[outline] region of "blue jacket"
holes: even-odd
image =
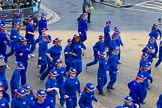
[[[12,100],[11,104],[11,108],[30,108],[29,103],[28,105],[28,101],[26,97],[22,98],[20,98],[14,97]]]
[[[116,43],[118,47],[123,46],[124,45],[120,36],[118,36],[117,40],[116,38]]]
[[[41,64],[44,65],[42,64],[47,64],[47,58],[46,53],[48,49],[48,42],[43,40],[39,43],[38,53],[39,52],[38,56],[41,57],[41,62],[42,60]]]
[[[26,45],[24,46],[20,46],[16,51],[16,55],[15,53],[17,61],[26,62],[28,61],[28,54],[30,54],[29,47],[30,46]],[[20,53],[23,53],[23,56],[20,56]]]
[[[12,29],[13,27],[16,22],[20,22],[21,24],[21,20],[18,18],[14,18],[12,21]]]
[[[10,97],[9,94],[5,91],[3,91],[3,98],[5,98],[9,104],[10,101]]]
[[[157,102],[157,108],[162,108],[162,95],[161,93]]]
[[[26,39],[28,39],[29,40],[34,38],[34,35],[27,33],[30,32],[34,33],[34,26],[30,24],[29,23],[26,27],[26,36],[25,34]]]
[[[159,50],[159,59],[161,59],[162,61],[162,40],[160,41]]]
[[[108,71],[108,64],[106,63],[108,63],[106,59],[104,58],[102,59],[100,59],[99,62],[98,74],[105,74],[106,76],[106,71]]]
[[[111,40],[109,44],[109,51],[112,51],[117,45],[116,40]]]
[[[147,52],[148,56],[148,61],[152,63],[153,62],[153,58],[154,54],[146,51],[146,47],[141,51],[143,52]]]
[[[62,51],[62,47],[61,46],[57,46],[55,45],[53,46],[47,50],[47,53],[51,54],[50,55],[53,59],[52,65],[53,64],[54,65],[56,61],[60,59],[61,51]]]
[[[105,36],[109,36],[110,38],[110,33],[109,35],[110,31],[110,26],[105,26],[104,29],[104,34]]]
[[[32,108],[53,108],[51,103],[50,100],[49,100],[46,98],[45,97],[44,103],[41,104],[36,101],[33,106]]]
[[[139,103],[143,102],[143,98],[142,95],[143,97],[142,89],[142,85],[138,82],[134,80],[128,83],[128,87],[130,90],[129,95],[133,98],[134,102],[135,103],[139,104]]]
[[[87,48],[85,46],[83,43],[73,43],[71,46],[71,52],[76,54],[78,56],[72,56],[72,58],[79,59],[83,58],[82,57],[82,50]]]
[[[106,47],[104,42],[102,42],[98,41],[98,43],[97,41],[93,47],[94,55],[94,57],[99,57],[98,52],[97,54],[98,50],[100,53],[105,51],[105,47]]]
[[[13,73],[10,81],[10,85],[13,86],[14,86],[15,90],[17,88],[19,88],[20,76],[20,71],[16,69],[13,71]]]
[[[71,60],[71,54],[68,53],[71,51],[71,46],[67,45],[64,50],[65,62],[67,60]],[[68,54],[65,54],[66,53]]]
[[[0,71],[0,80],[6,80],[6,74],[5,76],[6,71],[5,73],[6,70],[6,67],[3,67]]]
[[[79,20],[78,27],[78,32],[82,32],[80,33],[84,34],[88,31],[87,20],[87,19],[82,18]]]
[[[92,104],[92,100],[93,101],[97,102],[98,101],[96,97],[94,96],[94,92],[90,93],[89,93],[85,91],[83,91],[79,100],[78,105],[79,103],[80,108],[93,108]]]
[[[7,18],[3,18],[1,19],[0,20],[0,24],[1,24],[5,25],[6,19]]]
[[[55,80],[57,79],[53,80],[50,78],[48,78],[45,84],[46,90],[49,88],[50,88],[56,87],[57,89],[57,80]],[[46,91],[47,95],[54,96],[56,95],[56,91],[54,89],[53,91],[47,92]]]
[[[18,42],[19,36],[19,34],[17,30],[13,28],[11,29],[10,38],[11,42]],[[13,37],[16,36],[16,38]]]
[[[45,28],[47,28],[47,20],[43,18],[42,17],[39,21],[38,31],[39,30],[40,31],[44,29]]]
[[[2,96],[2,99],[0,99],[0,108],[9,108],[9,106],[8,101],[4,98]]]
[[[129,106],[125,104],[121,107],[125,108],[136,108],[136,106],[133,102],[131,105],[132,106]]]
[[[56,68],[54,69],[58,72],[56,73],[59,74],[56,79],[57,79],[57,82],[58,86],[63,84],[64,83],[64,79],[66,76],[66,70],[63,66],[59,69],[60,68]]]
[[[1,54],[5,55],[3,54],[5,54],[7,49],[7,45],[10,46],[10,45],[9,41],[7,37],[7,33],[4,33],[0,32],[0,50]],[[4,41],[8,42],[5,44]]]
[[[112,54],[109,58],[108,60],[109,72],[117,72],[118,68],[117,69],[118,59],[118,55],[116,55]]]
[[[79,93],[81,93],[80,84],[79,80],[76,76],[74,79],[71,79],[69,76],[65,81],[64,85],[65,95],[68,95],[70,97],[78,97],[76,95],[76,91]]]
[[[149,34],[150,37],[154,37],[156,40],[158,38],[158,34],[160,34],[160,39],[162,37],[160,29],[156,29],[158,30],[152,30]]]
[[[35,100],[35,97],[33,93],[28,94],[30,95],[26,95],[27,100],[30,107],[31,108],[32,108],[33,105]]]

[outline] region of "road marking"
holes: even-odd
[[[152,2],[156,0],[150,0],[148,1],[142,2],[135,5],[135,6],[139,6],[140,5],[148,2]]]

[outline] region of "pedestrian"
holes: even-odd
[[[128,87],[130,91],[129,94],[129,96],[131,96],[133,100],[133,104],[134,103],[139,105],[140,108],[140,106],[143,102],[143,98],[142,95],[143,97],[142,87],[141,83],[143,83],[143,81],[145,78],[142,74],[138,74],[135,79],[136,80],[132,80],[132,81],[128,83]]]
[[[93,84],[89,82],[85,84],[87,85],[85,86],[80,98],[78,103],[80,107],[81,108],[93,108],[92,103],[93,100],[98,106],[100,103],[97,98],[96,98],[94,94],[95,88]]]
[[[12,76],[10,82],[11,95],[13,99],[15,92],[15,90],[19,88],[20,76],[22,75],[20,74],[21,70],[25,69],[25,67],[24,67],[22,62],[16,62],[16,67],[12,74]]]
[[[25,37],[21,37],[20,40],[20,45],[18,49],[16,51],[16,55],[15,53],[16,59],[16,61],[22,62],[24,67],[26,68],[22,70],[21,71],[20,73],[21,77],[21,84],[22,86],[26,85],[26,79],[27,81],[26,77],[26,73],[28,65],[28,55],[30,54],[29,47],[27,44],[27,39]]]
[[[155,66],[157,69],[160,64],[162,60],[162,39],[160,42],[159,48],[159,52],[158,61],[156,62]]]
[[[105,96],[104,92],[103,91],[103,87],[106,85],[107,81],[107,74],[105,74],[109,71],[108,68],[108,64],[106,63],[108,63],[106,59],[106,55],[105,52],[101,52],[99,55],[99,65],[97,77],[97,81],[98,85],[96,87],[99,93],[99,95]]]
[[[11,104],[11,108],[30,108],[28,102],[27,98],[26,97],[26,93],[24,89],[23,88],[19,88],[15,90],[15,95],[13,99],[12,100]]]
[[[62,53],[61,55],[62,50],[61,41],[63,41],[59,38],[55,38],[55,40],[53,40],[53,44],[54,44],[52,47],[47,50],[46,55],[49,60],[48,62],[48,66],[46,70],[42,73],[40,77],[40,81],[43,82],[46,77],[51,69],[53,69],[53,67],[54,67],[56,62],[58,61],[56,60],[60,60],[58,59],[62,60]]]
[[[53,70],[50,70],[48,79],[47,80],[45,84],[46,89],[47,97],[50,101],[51,103],[51,107],[54,108],[56,107],[56,94],[57,94],[59,99],[60,99],[59,88],[57,86],[57,79],[56,79],[58,75],[56,70],[55,69],[51,69]]]
[[[120,107],[117,108],[139,108],[139,105],[134,103],[133,104],[133,100],[131,96],[126,96],[124,99],[124,105],[123,105]]]
[[[36,101],[34,103],[32,108],[53,108],[51,103],[49,99],[46,98],[46,94],[45,90],[40,89],[38,90],[37,91],[35,95],[36,97]]]
[[[119,49],[120,48],[116,47],[112,50],[112,53],[108,60],[109,72],[110,80],[107,86],[108,93],[109,92],[113,92],[111,91],[116,89],[113,87],[117,79],[117,78],[118,64],[117,66],[118,62],[118,57]]]
[[[159,97],[159,99],[158,99],[156,104],[157,108],[162,108],[162,94],[160,94]]]
[[[107,19],[106,24],[104,28],[104,40],[106,47],[109,47],[109,43],[111,40],[110,32],[111,22],[112,21],[108,20]]]
[[[77,96],[76,92],[78,92],[78,96],[80,96],[81,95],[80,82],[78,78],[76,77],[76,73],[77,73],[76,69],[72,68],[70,68],[69,72],[68,70],[69,77],[67,77],[64,84],[65,96],[64,96],[66,100],[66,108],[76,108],[77,106]]]
[[[41,18],[38,23],[38,28],[39,36],[43,35],[42,34],[42,32],[40,32],[44,29],[48,30],[47,25],[47,18],[46,20],[47,13],[46,12],[42,12],[41,14]]]
[[[5,91],[2,89],[0,89],[0,107],[3,108],[9,108],[9,105],[7,99],[6,101],[6,97],[5,99],[3,93]]]
[[[28,25],[26,27],[26,31],[25,38],[27,39],[27,43],[30,49],[30,52],[29,57],[35,57],[35,55],[33,53],[35,49],[36,43],[34,36],[35,36],[34,29],[33,20],[34,19],[30,18],[28,20]]]
[[[87,68],[87,67],[97,64],[97,63],[99,60],[99,55],[103,52],[105,52],[106,47],[104,41],[104,36],[100,35],[99,37],[99,41],[95,43],[95,45],[93,47],[94,56],[93,54],[94,58],[94,61],[91,62],[86,64],[86,70]]]
[[[14,54],[19,46],[19,35],[18,31],[20,24],[19,22],[15,22],[14,25],[15,26],[11,29],[10,38],[11,48],[10,52],[7,53],[7,57],[9,57]]]
[[[69,38],[67,41],[67,44],[64,50],[64,55],[66,68],[66,71],[70,71],[69,70],[71,66],[71,60],[72,58],[70,53],[71,49],[72,39]]]
[[[65,100],[64,95],[64,86],[63,88],[65,80],[65,79],[67,76],[66,72],[67,72],[65,68],[65,67],[62,66],[62,61],[61,60],[57,60],[56,64],[55,65],[55,70],[56,70],[58,75],[56,79],[57,79],[57,87],[59,88],[60,98],[59,102],[60,102],[61,107],[64,107]]]
[[[47,58],[46,53],[48,49],[48,44],[50,43],[50,39],[49,35],[44,35],[42,40],[39,42],[38,55],[38,65],[40,65],[41,66],[39,72],[39,76],[44,72],[47,66],[48,62]]]
[[[160,39],[161,41],[162,35],[160,29],[158,28],[158,24],[154,23],[151,29],[151,32],[149,34],[150,37],[154,37],[155,39],[155,44],[154,42],[155,50],[155,57],[157,57],[158,50],[158,46],[156,40],[158,39],[158,35],[160,35]]]
[[[74,34],[73,37],[71,46],[71,50],[70,54],[72,55],[72,62],[71,67],[75,69],[76,69],[77,73],[77,77],[82,71],[82,56],[86,55],[85,54],[86,47],[85,46],[80,40],[80,35],[76,34]]]
[[[81,13],[81,17],[78,24],[78,32],[80,36],[80,41],[83,42],[87,40],[87,33],[88,29],[87,20],[87,13],[83,13],[82,15]]]
[[[91,13],[92,5],[91,0],[83,0],[82,9],[83,13],[87,13],[88,15],[88,23],[91,23],[90,16],[91,18]]]

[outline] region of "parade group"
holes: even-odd
[[[89,67],[98,63],[97,86],[90,82],[86,83],[82,91],[81,91],[79,78],[78,77],[82,70],[82,58],[85,54],[86,47],[84,43],[87,39],[88,24],[87,23],[87,14],[83,13],[78,21],[78,33],[73,35],[72,39],[67,39],[67,45],[62,53],[61,39],[58,37],[53,40],[51,36],[47,34],[46,30],[48,30],[46,17],[47,13],[43,12],[41,13],[41,17],[39,21],[38,27],[39,37],[35,39],[36,32],[35,31],[33,20],[32,18],[28,18],[28,23],[26,26],[26,33],[24,37],[19,33],[20,29],[21,22],[19,18],[20,13],[15,11],[14,16],[12,23],[12,27],[9,35],[7,32],[7,29],[5,25],[5,20],[7,16],[5,14],[1,14],[0,19],[0,84],[0,108],[56,108],[56,96],[59,98],[60,108],[76,108],[78,104],[80,108],[93,108],[92,100],[98,105],[100,104],[99,100],[94,96],[94,90],[97,89],[100,96],[105,96],[103,88],[107,84],[107,91],[111,92],[115,89],[114,85],[117,79],[118,68],[118,64],[121,64],[120,59],[120,53],[121,55],[120,47],[124,45],[120,36],[120,31],[118,27],[113,28],[114,34],[110,35],[111,20],[107,20],[104,29],[104,35],[98,36],[98,41],[94,44],[93,48],[94,54],[94,61],[86,64],[86,69],[90,68]],[[157,56],[158,50],[158,46],[156,41],[159,34],[161,39],[161,32],[158,28],[158,24],[153,24],[152,28],[149,34],[150,38],[149,37],[148,43],[142,50],[143,54],[141,55],[141,59],[139,65],[139,71],[137,74],[136,78],[128,83],[128,88],[130,89],[129,96],[124,97],[124,104],[115,108],[141,108],[141,104],[145,104],[144,101],[147,95],[147,90],[151,89],[150,83],[153,83],[153,79],[151,75],[151,66],[154,58],[159,58],[155,66],[157,69],[162,59],[162,41],[160,42],[159,49],[159,56]],[[37,43],[39,45],[38,50],[38,60],[37,64],[40,66],[39,75],[40,82],[45,82],[45,89],[40,89],[33,93],[32,85],[27,84],[27,75],[28,64],[29,58],[35,57],[34,52]],[[6,70],[11,69],[7,63],[10,56],[15,56],[15,70],[13,70],[11,79],[9,85],[5,75]],[[162,108],[162,96],[161,94],[157,103],[157,108]],[[11,96],[8,95],[8,90],[10,84]],[[107,72],[110,76],[108,84],[107,83]],[[48,43],[53,43],[52,47],[48,48]],[[11,105],[8,104],[11,102]]]

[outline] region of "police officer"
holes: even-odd
[[[16,69],[13,71],[12,76],[10,82],[10,86],[12,98],[14,97],[15,89],[18,89],[19,87],[20,78],[20,74],[21,70],[25,69],[25,67],[24,67],[22,62],[17,62],[16,65]]]
[[[160,64],[162,60],[162,39],[160,42],[159,49],[159,53],[158,60],[155,65],[156,68],[157,66],[157,69]]]
[[[76,73],[77,73],[76,69],[72,68],[70,68],[70,70],[68,72],[69,76],[65,81],[64,86],[65,94],[66,104],[66,108],[76,108],[77,106],[77,96],[76,92],[78,92],[79,97],[81,95],[80,82],[78,78],[76,77]]]
[[[86,64],[86,68],[95,64],[97,64],[97,63],[99,60],[99,56],[101,52],[105,52],[106,47],[104,41],[104,36],[100,35],[99,37],[99,41],[95,43],[94,47],[93,45],[94,57],[94,61],[91,62]]]
[[[79,75],[82,71],[82,56],[84,56],[86,48],[84,44],[80,41],[80,35],[76,34],[75,35],[74,33],[72,42],[71,46],[71,50],[70,54],[72,55],[72,62],[71,67],[72,67],[77,70],[77,75]]]
[[[79,20],[78,27],[78,32],[80,36],[80,41],[83,42],[87,40],[87,34],[88,28],[87,21],[86,16],[87,18],[87,13],[83,13],[81,16],[81,19]]]
[[[87,108],[85,107],[89,108],[93,108],[92,103],[93,100],[98,106],[100,103],[96,97],[95,98],[94,92],[95,88],[93,84],[89,82],[85,84],[87,85],[84,87],[84,91],[82,93],[78,103],[80,107],[81,108]]]
[[[107,48],[109,45],[110,40],[111,42],[110,31],[111,22],[112,21],[108,20],[107,19],[106,24],[104,28],[104,41]]]
[[[117,68],[118,61],[118,57],[119,49],[120,48],[116,47],[112,50],[112,53],[108,60],[109,72],[110,80],[107,86],[108,93],[109,92],[110,92],[115,89],[113,86],[115,83],[117,79],[117,75],[118,67]]]
[[[40,81],[42,82],[48,74],[51,69],[53,69],[53,67],[54,67],[56,62],[58,61],[56,60],[60,60],[58,59],[62,60],[62,53],[61,55],[62,50],[61,41],[63,41],[58,38],[55,38],[55,40],[53,40],[53,44],[54,44],[52,47],[47,50],[46,55],[49,60],[48,65],[47,71],[46,69],[43,73],[42,73],[40,77]]]
[[[108,70],[108,64],[106,63],[108,63],[106,59],[106,55],[105,52],[100,52],[99,57],[99,66],[98,70],[97,79],[98,85],[95,87],[97,88],[100,95],[105,96],[104,92],[103,91],[103,87],[106,85],[107,81],[107,77],[106,73]]]
[[[34,19],[30,18],[28,20],[28,25],[26,27],[26,32],[25,37],[27,40],[27,44],[29,45],[30,49],[30,52],[29,57],[35,57],[35,55],[33,53],[35,49],[36,44],[34,36],[35,36],[34,29],[33,20]],[[30,46],[31,46],[32,47],[30,47]]]

